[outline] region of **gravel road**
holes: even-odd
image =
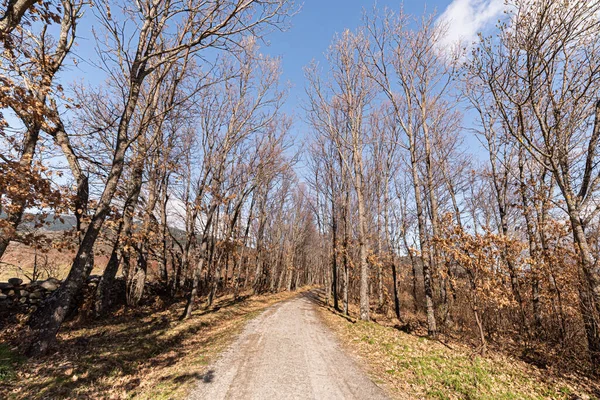
[[[354,360],[344,353],[329,330],[323,325],[316,314],[315,305],[308,294],[271,307],[249,323],[236,341],[209,370],[190,397],[191,400],[246,399],[266,400],[275,399],[387,399],[383,392],[357,367]]]

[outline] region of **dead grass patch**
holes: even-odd
[[[188,321],[177,320],[183,309],[183,304],[176,304],[164,311],[144,310],[122,312],[106,320],[94,322],[81,326],[74,324],[67,326],[59,336],[58,351],[51,355],[18,363],[7,379],[0,381],[0,397],[14,400],[52,398],[73,399],[183,399],[197,382],[205,377],[208,365],[230,344],[245,322],[273,304],[296,296],[298,292],[287,292],[274,295],[252,296],[247,295],[236,301],[230,296],[221,297],[211,309],[198,309]]]
[[[33,277],[34,263],[37,262],[38,273],[37,280],[46,279],[50,277],[63,280],[68,274],[72,264],[75,254],[75,250],[63,249],[54,249],[50,248],[43,251],[38,251],[37,260],[36,262],[36,250],[31,246],[16,242],[11,242],[0,262],[0,282],[5,282],[11,278],[20,278],[25,282],[29,282],[30,278]],[[91,275],[101,275],[108,260],[104,246],[100,246],[103,251],[98,251],[95,255],[95,264]],[[49,233],[51,237],[57,238],[60,236],[55,233]]]
[[[365,323],[333,312],[330,308],[322,307],[319,312],[325,323],[334,331],[345,346],[363,360],[366,368],[376,382],[387,388],[393,398],[404,399],[502,399],[524,400],[529,399],[597,399],[600,388],[598,384],[584,377],[574,376],[562,376],[557,372],[550,369],[543,370],[500,353],[489,352],[484,356],[477,354],[472,348],[456,343],[446,344],[417,335],[404,333],[396,328],[372,322]]]

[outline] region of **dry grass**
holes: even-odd
[[[204,375],[208,366],[231,342],[247,321],[274,303],[296,296],[297,292],[273,295],[245,297],[235,302],[231,296],[222,297],[210,310],[197,310],[188,321],[179,321],[178,317],[182,311],[182,304],[177,304],[164,311],[151,311],[124,312],[107,320],[80,326],[67,326],[59,336],[58,353],[39,359],[17,362],[15,371],[6,373],[6,379],[0,379],[0,398],[15,399],[35,399],[50,398],[73,399],[182,399]]]
[[[34,268],[34,261],[36,257],[36,252],[33,247],[21,243],[11,242],[0,263],[0,282],[5,282],[11,278],[21,278],[25,282],[29,282]],[[71,267],[75,252],[71,250],[60,249],[46,249],[46,251],[37,251],[38,279],[45,279],[49,277],[60,279],[64,279],[68,274]],[[101,275],[108,260],[108,258],[105,252],[98,252],[95,256],[95,264],[92,274]]]
[[[523,399],[593,399],[598,398],[599,385],[585,378],[559,376],[556,372],[549,370],[542,370],[523,362],[498,353],[489,352],[484,356],[475,353],[473,349],[453,343],[449,345],[420,336],[405,333],[391,326],[385,326],[372,322],[366,323],[347,318],[325,307],[320,310],[324,321],[338,336],[345,346],[363,360],[366,368],[376,382],[387,388],[393,398],[404,399]]]

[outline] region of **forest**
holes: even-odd
[[[465,342],[481,355],[491,350],[509,352],[529,362],[589,376],[600,374],[600,34],[600,0],[509,0],[493,34],[481,33],[475,43],[448,45],[445,38],[448,27],[432,12],[416,15],[374,6],[365,8],[360,26],[336,34],[325,54],[326,63],[314,62],[304,67],[304,100],[294,116],[288,110],[289,84],[282,80],[282,60],[260,52],[272,33],[289,29],[302,6],[289,0],[43,0],[3,0],[0,14],[0,270],[33,265],[31,283],[56,277],[57,288],[24,312],[2,294],[0,331],[17,329],[19,353],[31,358],[61,349],[56,335],[75,317],[93,321],[109,320],[117,308],[136,309],[159,299],[183,304],[176,317],[184,320],[223,297],[289,292],[305,287],[324,287],[326,302],[340,314],[364,321],[387,319],[404,331],[424,330],[430,339]],[[82,63],[95,67],[98,76],[72,81],[66,78]],[[35,250],[35,261],[20,259],[25,249]],[[77,43],[83,30],[94,43]],[[67,261],[51,264],[58,253]],[[96,275],[98,281],[91,291],[88,282]],[[22,283],[14,281],[3,293]]]

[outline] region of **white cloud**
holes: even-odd
[[[504,0],[454,0],[440,16],[438,22],[445,24],[447,29],[447,33],[441,44],[443,46],[469,45],[476,41],[478,33],[495,24],[506,7]]]

